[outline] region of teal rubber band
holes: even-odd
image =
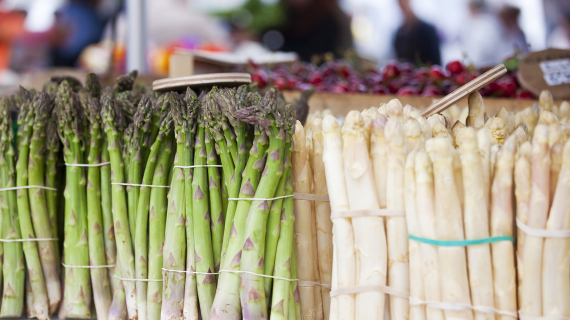
[[[445,247],[454,246],[466,246],[486,244],[503,241],[510,241],[515,243],[515,239],[511,236],[502,236],[486,238],[482,239],[464,240],[438,240],[430,239],[419,237],[412,235],[408,235],[409,239],[419,242],[433,245],[438,246],[447,246]]]

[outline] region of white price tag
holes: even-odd
[[[544,78],[546,82],[549,86],[553,86],[570,83],[570,71],[564,71],[562,72],[544,73]]]
[[[561,59],[557,60],[553,60],[540,62],[540,66],[544,74],[553,73],[565,72],[569,72],[570,70],[570,59]]]

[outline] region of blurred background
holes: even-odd
[[[458,60],[475,68],[495,65],[510,57],[548,48],[570,48],[570,1],[565,0],[139,0],[0,0],[0,85],[16,84],[22,76],[53,67],[70,67],[102,74],[121,73],[132,69],[127,64],[130,19],[126,13],[135,4],[143,19],[140,32],[145,40],[139,45],[143,59],[142,73],[162,77],[168,74],[169,56],[178,50],[199,50],[209,52],[230,52],[241,57],[252,58],[275,51],[292,52],[301,60],[314,62],[334,58],[358,57],[382,67],[391,61],[409,62],[416,66],[446,65],[450,62]]]

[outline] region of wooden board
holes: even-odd
[[[570,83],[566,83],[550,86],[545,79],[545,73],[539,64],[549,61],[565,59],[570,59],[570,50],[554,49],[548,49],[541,51],[529,53],[525,58],[520,61],[519,67],[519,71],[517,75],[517,79],[522,86],[538,96],[542,90],[549,90],[552,94],[554,98],[559,100],[570,99]]]
[[[395,95],[352,94],[316,93],[309,99],[310,112],[318,110],[330,109],[335,116],[344,117],[349,111],[354,110],[362,111],[373,106],[377,107],[382,103],[386,103],[395,98],[399,99],[404,107],[407,103],[420,111],[432,105],[435,99],[427,97],[415,96],[407,96],[399,97]],[[531,106],[539,101],[529,99],[523,100],[492,98],[483,98],[485,109],[491,116],[495,115],[503,106],[508,111],[519,111]],[[288,102],[299,98],[301,93],[297,91],[286,91],[282,93]],[[467,97],[455,102],[461,108],[467,107]],[[556,101],[555,104],[560,105]]]
[[[163,91],[183,89],[187,87],[191,87],[212,86],[216,85],[223,86],[238,86],[244,84],[251,84],[251,75],[246,73],[214,73],[210,74],[197,75],[175,78],[168,78],[157,80],[153,82],[153,91]]]

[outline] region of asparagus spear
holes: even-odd
[[[133,249],[131,241],[131,236],[129,228],[128,211],[125,189],[123,185],[113,185],[112,200],[112,210],[115,234],[119,264],[121,271],[121,277],[129,279],[133,279],[135,274]],[[108,150],[111,162],[111,178],[113,183],[125,183],[125,174],[123,162],[120,149],[121,139],[125,125],[125,120],[121,111],[116,105],[114,99],[110,93],[106,92],[103,96],[101,101],[103,122],[108,141]],[[127,311],[129,319],[137,319],[135,284],[131,281],[124,281],[123,285],[126,298]]]
[[[52,118],[48,120],[46,132],[46,143],[47,151],[45,171],[45,183],[46,187],[55,188],[57,189],[58,181],[61,177],[58,178],[57,171],[60,144],[57,127],[57,121],[55,113],[54,111]],[[58,216],[57,212],[58,198],[58,190],[45,190],[45,194],[47,207],[51,229],[51,238],[58,238]],[[56,242],[54,246],[56,263],[59,273],[60,269],[60,256],[59,243]]]
[[[215,295],[216,283],[214,275],[205,273],[213,273],[214,269],[214,261],[212,247],[212,239],[210,229],[210,211],[208,205],[209,201],[208,186],[208,169],[204,167],[197,167],[193,169],[192,192],[192,203],[193,207],[192,211],[195,251],[195,260],[197,275],[198,300],[200,304],[200,308],[203,319],[208,319],[211,310],[211,306]],[[207,150],[205,142],[205,120],[203,115],[198,114],[198,127],[194,147],[194,166],[204,166],[207,162]],[[211,92],[206,101],[212,101]],[[221,201],[217,204],[221,206]]]
[[[47,292],[37,247],[37,242],[31,241],[23,242],[24,253],[30,280],[30,287],[33,297],[31,313],[40,320],[49,319],[49,312]],[[30,145],[35,108],[32,104],[37,104],[42,102],[36,97],[32,102],[30,97],[23,98],[23,103],[20,108],[20,114],[18,119],[19,131],[18,161],[16,165],[16,187],[24,187],[28,185],[28,165]],[[18,214],[20,222],[20,230],[24,239],[29,239],[36,238],[33,228],[29,204],[28,189],[19,189],[17,192],[17,200]]]
[[[481,160],[478,148],[477,134],[473,128],[470,127],[465,129],[461,146],[461,162],[463,174],[463,182],[465,193],[464,220],[465,239],[483,239],[489,237],[489,205],[485,196],[489,191],[483,179]],[[491,249],[489,244],[467,246],[467,256],[471,296],[474,305],[494,307],[493,273],[491,257]],[[494,319],[495,315],[486,313],[475,312],[475,319],[482,320],[490,320]]]
[[[549,130],[547,125],[538,124],[535,129],[532,145],[532,185],[528,220],[527,224],[532,228],[543,229],[546,225],[549,207],[550,169],[550,152],[548,144],[548,140]],[[523,286],[521,301],[521,314],[527,316],[542,316],[541,271],[544,239],[530,236],[525,236],[525,242],[523,264],[524,270],[522,282]]]
[[[386,183],[387,167],[386,165],[387,161],[387,150],[384,132],[384,129],[388,119],[384,116],[379,114],[375,119],[372,124],[370,156],[371,156],[375,181],[377,196],[380,208],[386,208],[386,194],[387,187]]]
[[[103,225],[101,200],[101,182],[100,167],[96,166],[90,166],[87,170],[87,212],[89,251],[90,264],[93,266],[99,266],[106,265],[107,261],[105,254],[105,244],[102,227]],[[93,292],[95,306],[98,319],[107,319],[108,313],[112,300],[108,269],[102,268],[95,268],[90,270]],[[90,141],[89,155],[86,162],[91,165],[95,165],[100,163],[102,138],[101,129],[101,110],[99,100],[95,98],[90,98],[87,113],[89,117],[90,129]]]
[[[151,130],[152,108],[152,104],[147,95],[142,98],[134,117],[133,128],[133,133],[131,139],[131,144],[129,149],[130,155],[127,173],[127,183],[132,184],[141,184],[141,180],[143,176],[144,169],[143,164],[143,143]],[[129,226],[133,244],[136,242],[137,208],[139,200],[139,196],[141,187],[135,186],[126,186],[129,217]],[[138,317],[144,319],[146,312],[142,309]],[[152,172],[149,177],[152,178]],[[142,299],[142,296],[138,298]]]
[[[36,185],[43,186],[45,182],[45,153],[46,133],[45,128],[48,116],[51,112],[52,105],[48,93],[39,93],[38,100],[36,107],[30,146],[30,160],[28,166],[28,181],[29,185]],[[61,291],[58,274],[58,268],[55,248],[58,244],[53,241],[40,241],[38,246],[42,268],[46,282],[50,312],[52,314],[56,311],[61,299]],[[40,238],[49,238],[53,236],[49,218],[49,216],[44,189],[30,189],[29,199],[33,225],[36,236]]]
[[[186,202],[185,206],[186,226],[186,245],[187,249],[186,260],[186,275],[186,281],[184,289],[184,301],[183,314],[185,319],[198,319],[198,308],[196,274],[191,272],[196,271],[195,260],[195,253],[193,215],[192,190],[193,170],[189,168],[184,168],[185,186],[185,194]],[[185,157],[187,164],[193,164],[194,152],[193,148],[195,140],[195,136],[197,127],[195,119],[199,103],[198,96],[190,89],[188,89],[185,96],[184,101],[187,108],[187,118],[188,123],[186,128]]]
[[[166,216],[166,204],[167,188],[153,188],[150,192],[149,227],[149,231],[148,258],[148,277],[149,280],[162,280],[162,275],[163,258],[162,249],[164,244]],[[158,159],[152,182],[152,185],[168,185],[168,175],[170,168],[170,159],[173,147],[173,122],[170,116],[166,118],[163,122],[162,126],[153,146],[154,147],[159,141],[164,139],[163,145],[159,152]],[[147,295],[146,299],[147,303],[147,318],[150,320],[160,319],[162,292],[162,282],[150,281],[148,285]]]
[[[570,299],[570,278],[569,267],[570,239],[545,238],[544,241],[544,249],[542,259],[542,314],[546,317],[566,317],[570,315],[570,307],[568,303]],[[567,142],[564,147],[563,154],[563,163],[559,174],[558,183],[546,225],[546,230],[566,230],[570,229],[570,214],[569,210],[570,206],[568,194],[570,190],[567,182],[570,176],[570,143]]]
[[[513,236],[513,224],[514,214],[512,196],[514,159],[516,148],[516,136],[511,136],[505,142],[498,157],[492,187],[491,226],[491,237],[506,236]],[[500,310],[515,312],[517,307],[516,286],[515,245],[508,241],[491,243],[491,248],[493,267],[494,296],[495,307]],[[497,317],[501,320],[509,320],[513,317],[501,316]]]
[[[65,253],[65,264],[71,266],[89,266],[89,255],[87,229],[87,208],[85,190],[86,181],[83,168],[75,166],[66,166],[67,188],[65,195],[66,199],[65,234],[64,247]],[[65,81],[60,84],[56,100],[58,111],[61,139],[64,146],[64,158],[66,163],[73,164],[84,164],[83,153],[81,147],[84,137],[78,113],[77,100],[68,83]],[[65,306],[64,314],[68,317],[90,317],[91,297],[91,289],[89,275],[89,269],[72,267],[66,268],[65,283]]]
[[[117,269],[117,249],[115,241],[115,235],[113,223],[112,208],[112,200],[111,169],[109,163],[100,167],[101,199],[101,208],[103,224],[103,235],[105,246],[106,265],[115,265]],[[101,149],[101,162],[110,162],[110,158],[108,150],[108,145],[106,135],[103,131],[102,133],[103,139]],[[117,286],[119,280],[113,276],[113,273],[110,269],[108,273],[112,292]]]
[[[223,236],[223,229],[224,225],[223,220],[223,212],[221,188],[219,171],[217,167],[208,167],[207,170],[209,201],[211,217],[211,233],[212,251],[214,263],[214,269],[216,273],[219,269],[220,265]],[[205,138],[205,142],[207,157],[207,165],[214,166],[218,164],[216,151],[215,151],[213,138],[210,137],[210,132],[206,128]]]
[[[116,285],[114,289],[113,298],[112,303],[109,310],[108,319],[111,320],[127,320],[128,318],[127,311],[126,298],[124,289],[122,281],[116,281]],[[114,270],[114,275],[120,278],[120,264],[119,257],[117,257],[117,265]]]
[[[517,152],[517,159],[515,163],[514,175],[516,204],[516,215],[517,219],[526,224],[528,220],[530,204],[531,186],[531,153],[532,149],[531,142],[527,141],[521,145]],[[524,232],[519,229],[517,231],[517,249],[516,247],[517,259],[518,301],[520,305],[522,296],[523,286],[524,285],[522,281],[524,272],[524,267],[523,263],[524,259],[524,247],[526,236]]]
[[[340,128],[337,120],[332,116],[327,116],[323,118],[322,128],[324,144],[323,153],[323,160],[325,167],[326,180],[331,204],[332,211],[345,211],[349,209],[349,204],[347,192],[347,187],[345,179],[344,164],[342,160],[342,143]],[[332,284],[332,288],[335,289],[339,287],[352,286],[356,285],[356,255],[354,241],[354,234],[351,219],[347,218],[338,218],[333,220],[333,229],[335,252],[333,259],[337,259],[338,275],[337,282],[333,277]],[[336,310],[339,319],[354,319],[355,315],[355,294],[338,295],[335,307],[335,300],[331,301],[331,311]],[[382,117],[377,116],[374,125],[376,126]],[[293,278],[296,275],[292,273]]]
[[[294,242],[294,221],[295,217],[293,213],[293,197],[283,199],[283,210],[281,210],[281,222],[279,230],[279,238],[276,252],[274,276],[289,279],[291,278],[291,267]],[[289,305],[290,301],[289,298],[293,284],[289,281],[276,279],[273,284],[272,293],[271,311],[270,316],[271,319],[289,319],[289,313],[291,309]],[[285,195],[293,195],[292,174],[289,168],[286,174]],[[286,168],[291,166],[290,160],[286,158]]]
[[[185,177],[182,168],[174,168],[170,191],[168,197],[168,204],[163,254],[163,268],[171,270],[185,271],[186,235],[185,220]],[[162,301],[161,319],[181,319],[183,311],[185,274],[177,272],[167,271],[164,273]],[[185,107],[179,100],[178,95],[173,93],[170,98],[172,108],[177,148],[174,164],[176,166],[187,166],[185,149],[186,141],[187,127],[189,124],[187,120],[188,115]]]
[[[295,313],[290,313],[289,318],[293,319],[302,319],[301,312],[301,306],[299,290],[298,282],[295,281],[290,284],[290,288],[293,299],[294,311]],[[291,275],[293,279],[298,279],[297,256],[295,243],[292,243],[291,264]],[[293,318],[293,314],[294,314],[294,318]]]
[[[24,300],[24,287],[25,273],[24,254],[22,250],[22,243],[18,242],[9,242],[3,244],[4,254],[2,273],[4,278],[3,289],[3,293],[0,312],[0,317],[9,317],[16,318],[21,316],[23,310]],[[4,188],[14,187],[16,179],[14,161],[13,135],[11,119],[9,112],[7,99],[3,98],[0,101],[0,186]],[[18,217],[16,189],[0,192],[0,213],[2,216],[2,238],[8,240],[21,239],[20,226]]]

